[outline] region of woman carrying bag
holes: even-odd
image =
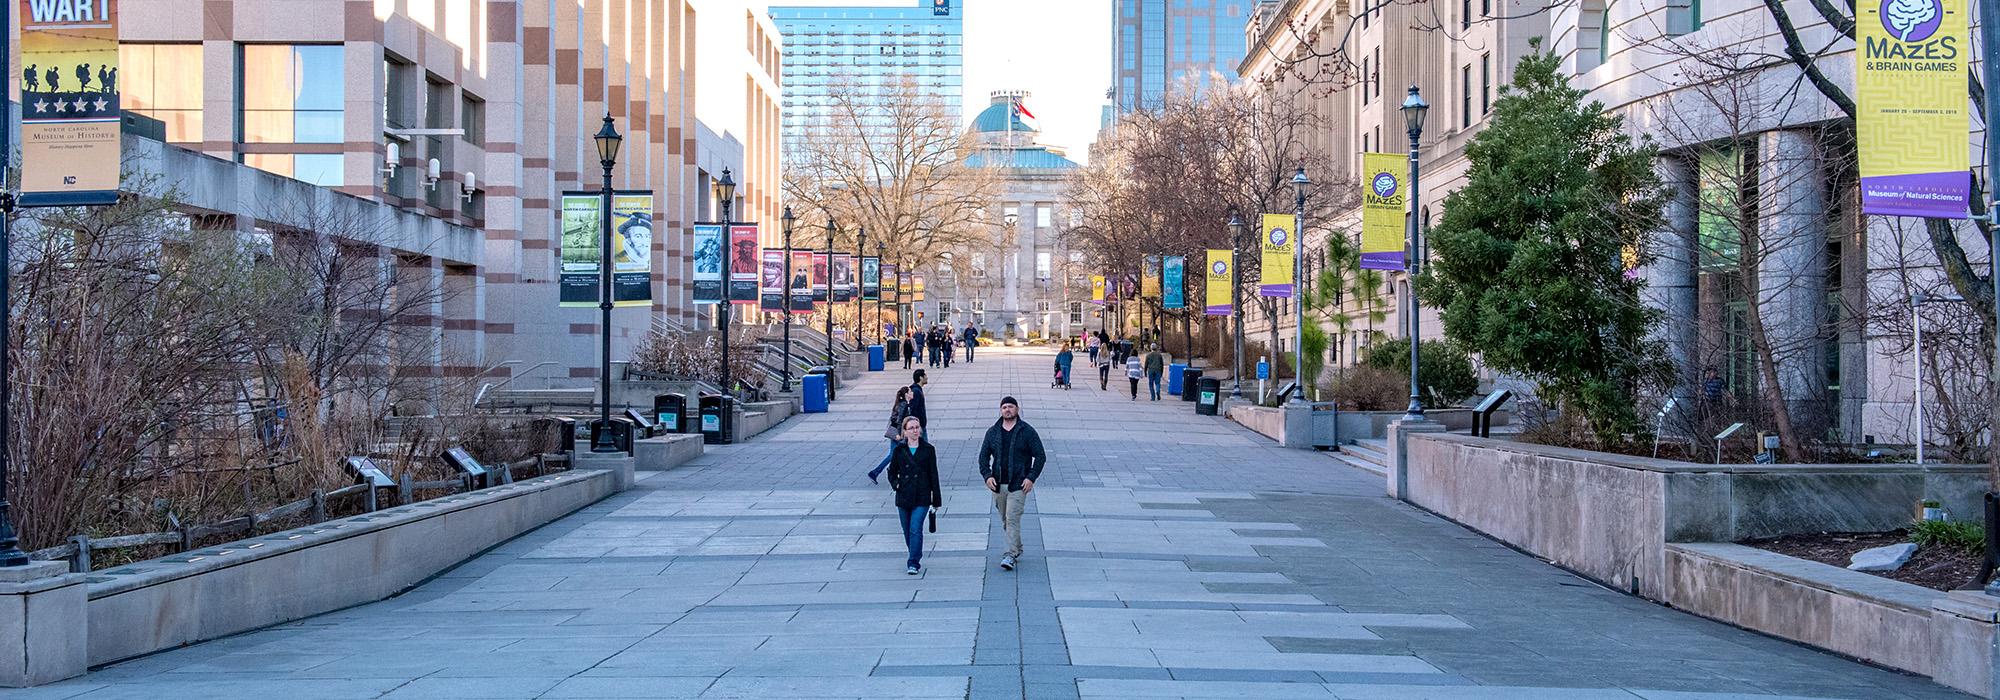
[[[915,417],[905,417],[903,424],[903,441],[894,448],[888,472],[890,483],[896,494],[895,500],[908,552],[906,575],[920,574],[925,522],[932,509],[942,505],[942,500],[934,446],[922,439],[922,426]]]
[[[903,386],[898,389],[889,419],[885,428],[885,438],[889,443],[889,452],[867,475],[872,483],[879,483],[879,476],[890,464],[896,448],[901,441],[901,425],[905,417],[909,415],[908,410],[909,386]]]

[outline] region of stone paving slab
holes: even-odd
[[[63,698],[279,698],[1342,698],[1713,700],[1761,698],[1964,698],[1937,685],[1707,621],[1604,589],[1383,495],[1382,481],[1318,453],[1285,450],[1229,421],[1193,415],[1191,403],[1137,401],[1083,382],[1070,391],[1048,390],[1045,350],[982,349],[979,361],[931,371],[930,412],[948,504],[918,576],[908,576],[890,492],[863,476],[887,451],[879,429],[901,371],[867,375],[846,387],[830,412],[795,417],[742,445],[717,446],[675,470],[642,474],[636,488],[522,536],[390,600],[129,661],[63,684],[0,693],[0,700]],[[1016,395],[1052,455],[1021,532],[1029,550],[1017,572],[999,572],[992,561],[1005,536],[972,462],[1002,395]]]

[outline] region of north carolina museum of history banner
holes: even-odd
[[[121,111],[118,74],[117,0],[19,0],[21,83],[18,97],[21,110],[21,206],[111,205],[117,201],[121,167]]]

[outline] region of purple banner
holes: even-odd
[[[1360,268],[1365,269],[1401,271],[1405,270],[1404,263],[1404,251],[1394,251],[1392,252],[1363,252],[1360,257]]]
[[[1906,216],[1947,219],[1967,219],[1970,194],[1970,172],[1961,172],[1923,173],[1868,177],[1861,178],[1864,214]]]

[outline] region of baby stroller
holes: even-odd
[[[1051,388],[1061,388],[1067,390],[1071,388],[1069,373],[1067,372],[1062,364],[1058,363],[1054,366],[1054,373],[1052,381]]]

